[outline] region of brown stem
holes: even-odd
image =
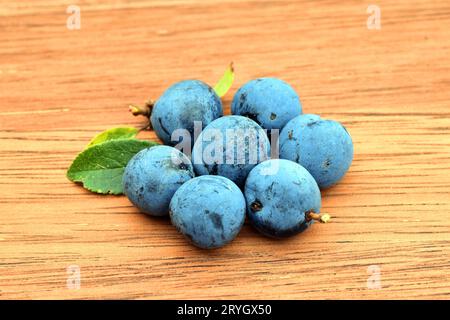
[[[307,221],[315,220],[321,223],[327,223],[331,218],[329,214],[323,214],[325,213],[318,214],[313,211],[315,210],[310,210],[304,213]]]
[[[150,118],[154,103],[152,100],[149,100],[149,101],[145,103],[145,105],[141,107],[142,106],[133,105],[129,105],[129,111],[135,116],[142,115],[148,117],[146,118]]]

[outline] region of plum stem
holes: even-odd
[[[133,105],[129,105],[129,111],[135,116],[142,115],[148,117],[146,118],[150,118],[154,103],[152,100],[148,100],[143,107],[132,104]]]
[[[314,212],[314,210],[310,210],[304,213],[307,221],[315,220],[321,223],[325,223],[329,222],[331,218],[329,214],[323,213],[319,214]]]
[[[147,101],[143,107],[135,105],[129,105],[129,111],[135,116],[142,115],[150,119],[150,118],[154,104],[154,101],[150,100],[148,101]],[[152,130],[152,128],[151,121],[148,121],[148,122],[144,127],[139,130],[140,131],[147,129]]]

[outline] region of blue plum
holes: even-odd
[[[170,86],[156,102],[152,108],[150,120],[153,128],[159,138],[167,145],[175,145],[184,139],[176,136],[172,141],[172,135],[176,129],[186,129],[190,134],[192,146],[194,142],[194,121],[201,122],[202,128],[208,125],[209,123],[223,115],[223,109],[221,100],[211,87],[202,81],[196,80],[185,80]]]
[[[172,223],[179,231],[195,245],[201,248],[208,249],[221,247],[233,240],[239,232],[245,220],[245,212],[246,208],[245,199],[240,189],[229,179],[219,176],[214,176],[206,175],[191,179],[181,186],[175,193],[170,204],[170,215]]]
[[[300,164],[308,170],[315,179],[321,189],[327,188],[337,183],[345,174],[348,170],[352,162],[353,156],[353,145],[352,140],[348,132],[342,124],[336,121],[323,119],[316,115],[301,115],[288,122],[281,132],[279,140],[280,150],[280,158],[291,160]]]
[[[319,188],[313,177],[309,174],[307,170],[298,164],[289,160],[277,159],[273,159],[261,163],[254,168],[249,174],[245,186],[245,196],[247,204],[247,215],[252,225],[264,235],[276,238],[282,238],[292,236],[306,230],[313,221],[310,214],[319,214],[321,207],[321,196]]]
[[[199,136],[194,146],[192,153],[192,158],[195,170],[198,175],[218,175],[226,177],[236,183],[239,187],[243,187],[246,178],[251,169],[257,164],[267,159],[270,155],[270,144],[265,132],[257,123],[250,119],[242,116],[225,116],[210,123],[202,132]]]
[[[170,201],[176,190],[184,183],[194,177],[193,167],[190,161],[185,155],[175,148],[167,146],[155,146],[140,151],[130,160],[125,169],[122,182],[124,193],[133,204],[144,213],[155,216],[161,216],[168,215]]]
[[[236,93],[233,99],[231,108],[232,114],[245,116],[252,119],[270,132],[273,129],[281,130],[288,121],[302,113],[302,107],[298,96],[294,89],[288,84],[280,79],[272,78],[259,78],[248,82],[241,87]]]

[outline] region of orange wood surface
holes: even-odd
[[[381,10],[381,30],[371,30],[366,27],[368,1],[259,1],[243,0],[105,1],[81,0],[74,3],[81,8],[81,30],[69,30],[66,26],[68,1],[12,1],[0,0],[0,298],[112,298],[143,299],[147,298],[332,299],[412,298],[441,299],[450,298],[450,1],[375,1]],[[97,132],[120,125],[144,125],[144,119],[134,118],[127,112],[127,105],[157,98],[172,82],[194,77],[214,84],[231,60],[236,64],[236,82],[223,100],[228,110],[234,92],[246,81],[261,76],[279,77],[290,83],[299,93],[305,111],[343,122],[353,136],[355,155],[351,169],[340,184],[323,192],[323,210],[332,214],[333,222],[326,225],[316,224],[302,235],[283,241],[270,240],[258,234],[247,224],[234,242],[220,250],[204,251],[191,247],[167,220],[150,218],[138,212],[125,197],[95,195],[68,181],[64,173],[76,155]],[[72,264],[80,267],[80,289],[67,287],[68,269]],[[369,286],[372,270],[380,270],[379,286]],[[154,133],[145,132],[140,137],[154,139]]]

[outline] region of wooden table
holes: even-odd
[[[81,8],[81,29],[69,30],[66,25],[68,2],[46,0],[13,2],[1,0],[0,14],[0,298],[249,298],[341,299],[404,298],[446,299],[450,297],[450,59],[450,3],[446,1],[377,1],[381,14],[381,29],[369,29],[367,25],[369,1],[244,1],[240,0],[74,1]],[[302,235],[283,241],[274,241],[263,237],[246,224],[236,240],[224,249],[206,252],[188,245],[167,220],[150,218],[138,212],[125,197],[95,195],[68,181],[64,174],[75,156],[98,131],[121,125],[143,126],[144,119],[134,118],[127,111],[128,103],[142,103],[149,98],[157,98],[172,82],[196,77],[214,85],[231,59],[236,64],[236,81],[224,100],[228,110],[234,91],[248,80],[263,76],[281,77],[298,90],[305,111],[341,121],[347,126],[354,140],[355,156],[352,167],[341,183],[323,193],[323,210],[333,214],[333,222],[326,225],[317,224]],[[80,269],[81,281],[79,290],[71,272]],[[147,132],[141,137],[154,139],[154,134]]]

